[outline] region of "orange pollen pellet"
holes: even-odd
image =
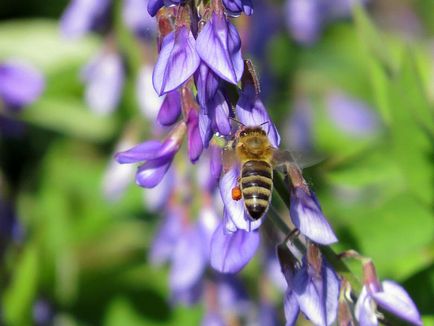
[[[237,186],[232,189],[232,199],[237,201],[241,199],[242,195],[240,187]]]

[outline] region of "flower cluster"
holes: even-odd
[[[237,125],[262,127],[273,149],[280,146],[280,136],[259,96],[260,89],[252,64],[242,57],[240,36],[230,17],[242,14],[249,15],[253,13],[252,2],[245,0],[228,1],[216,0],[198,5],[192,1],[152,0],[147,3],[149,16],[156,16],[159,54],[152,73],[153,88],[162,99],[156,119],[159,126],[170,130],[162,140],[149,140],[116,154],[116,160],[122,164],[139,164],[136,174],[136,183],[143,188],[164,187],[154,193],[153,205],[163,211],[165,217],[151,249],[151,261],[157,264],[166,263],[170,265],[170,282],[173,302],[193,303],[205,295],[207,312],[203,324],[224,324],[222,303],[216,303],[216,292],[228,278],[221,275],[239,273],[256,254],[261,244],[260,226],[266,223],[267,213],[254,221],[247,212],[243,198],[235,200],[231,194],[239,182],[241,165],[236,163],[227,168],[222,167],[221,144],[232,140],[238,129]],[[279,246],[278,252],[281,274],[285,280],[284,308],[287,325],[293,325],[301,313],[315,325],[331,325],[338,317],[338,309],[346,302],[342,294],[346,287],[341,286],[343,278],[321,252],[321,246],[335,243],[337,238],[325,217],[315,194],[309,187],[296,163],[289,160],[284,166],[289,196],[289,215],[294,227],[297,246],[285,240]],[[372,299],[381,307],[387,306],[379,297],[390,290],[386,282],[381,289],[362,292],[356,312],[357,319],[363,324],[364,318],[376,313]],[[412,302],[404,299],[405,304],[410,308],[412,316],[396,313],[403,318],[419,325],[419,316]],[[190,173],[185,173],[186,156],[194,165],[199,176],[195,183]],[[218,188],[223,204],[220,211],[215,194]],[[191,189],[199,189],[200,198],[195,197]],[[214,272],[206,273],[207,265],[212,265]],[[185,153],[182,145],[185,139],[187,144]]]

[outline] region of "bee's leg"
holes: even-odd
[[[300,234],[300,230],[296,228],[292,230],[285,238],[283,242],[284,243],[286,244],[289,240],[292,243],[296,237],[297,238]]]

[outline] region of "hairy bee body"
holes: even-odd
[[[242,165],[240,182],[242,194],[244,201],[245,207],[251,218],[256,220],[262,217],[268,209],[270,203],[273,183],[272,184],[273,170],[271,166],[268,162],[260,160],[249,160]]]
[[[237,138],[236,149],[237,157],[241,163],[240,186],[245,207],[250,217],[254,220],[260,219],[267,211],[271,200],[273,181],[273,170],[271,162],[273,157],[274,148],[270,144],[268,137],[261,127],[245,127],[240,130]]]

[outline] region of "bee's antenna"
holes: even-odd
[[[245,125],[241,122],[238,120],[234,118],[230,117],[230,119],[242,126],[244,127]]]
[[[259,125],[260,126],[262,126],[269,123],[271,121],[266,121],[264,122]]]

